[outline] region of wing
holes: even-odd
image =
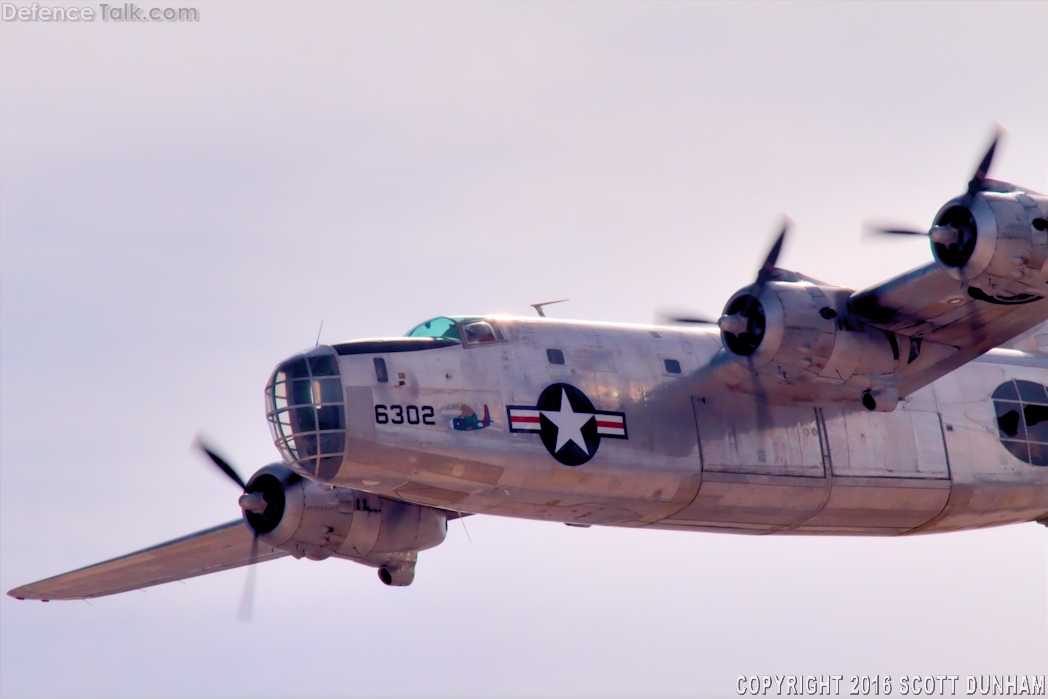
[[[986,352],[1048,320],[1048,197],[984,177],[993,149],[992,145],[965,194],[944,204],[927,234],[935,261],[860,292],[824,284],[773,267],[786,232],[781,233],[755,282],[732,295],[718,323],[723,347],[683,383],[695,396],[722,386],[754,396],[759,402],[851,403],[869,410],[892,411],[901,399]]]
[[[852,313],[868,325],[911,339],[957,348],[954,352],[932,364],[921,362],[901,371],[900,395],[906,395],[915,391],[988,351],[1027,331],[1048,318],[1048,300],[1028,287],[1016,289],[995,288],[986,278],[969,283],[957,280],[939,265],[932,263],[854,294],[848,304]],[[918,352],[920,345],[911,344]]]
[[[89,599],[157,585],[247,565],[251,562],[251,550],[254,536],[240,519],[133,553],[10,590],[7,595],[20,599],[59,600]],[[259,562],[278,558],[289,554],[259,543],[255,560]]]

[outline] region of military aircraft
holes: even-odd
[[[449,519],[481,514],[590,525],[757,534],[901,535],[952,531],[1048,519],[1048,351],[1048,334],[1035,335],[1048,316],[1048,197],[987,177],[997,141],[995,137],[963,194],[941,206],[929,231],[887,229],[883,233],[928,236],[933,262],[859,292],[775,267],[787,232],[784,226],[755,280],[729,298],[718,321],[648,326],[563,320],[540,317],[453,316],[430,319],[399,338],[365,339],[311,348],[278,364],[265,387],[267,416],[281,460],[263,467],[246,481],[214,449],[201,445],[206,454],[239,488],[243,518],[126,556],[13,589],[7,594],[22,599],[82,599],[114,594],[286,556],[318,560],[335,557],[375,567],[386,586],[412,583],[418,554],[443,542]],[[1016,350],[999,346],[1021,336]]]

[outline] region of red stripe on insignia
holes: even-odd
[[[512,422],[521,423],[529,423],[540,424],[540,417],[520,416],[511,416]]]
[[[597,424],[598,428],[602,427],[607,428],[623,429],[623,422],[621,418],[615,418],[611,420],[605,419],[598,419]]]

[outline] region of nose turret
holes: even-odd
[[[330,347],[320,346],[310,351],[290,358],[276,368],[266,388],[267,415],[275,444],[288,465],[302,475],[325,481],[331,480],[337,473],[344,459],[346,426],[344,400],[337,355]]]

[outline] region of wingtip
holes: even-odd
[[[38,595],[35,595],[29,590],[29,586],[23,586],[18,588],[15,588],[7,592],[8,596],[21,601],[29,600],[50,601]]]

